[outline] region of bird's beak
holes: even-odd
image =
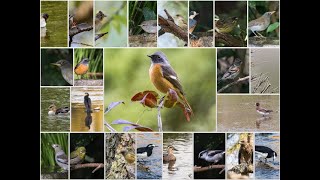
[[[275,13],[277,11],[272,11],[271,14]]]
[[[152,58],[152,56],[150,55],[146,55],[150,58]]]
[[[53,65],[60,67],[61,65],[57,63],[50,63]]]

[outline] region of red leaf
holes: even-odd
[[[178,96],[175,90],[169,89],[169,91],[167,93],[164,104],[164,107],[171,108],[177,103],[178,97]]]
[[[145,92],[140,92],[134,95],[131,99],[131,101],[138,101],[144,106],[146,106],[152,108],[157,107],[157,99],[158,93],[157,93],[153,91],[143,91]]]

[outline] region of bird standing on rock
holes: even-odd
[[[258,33],[258,31],[263,31],[269,26],[270,22],[270,18],[272,14],[276,12],[277,11],[270,11],[272,12],[267,12],[262,15],[262,16],[257,19],[253,20],[248,23],[248,27],[251,31],[252,32],[253,32],[255,36],[259,36],[255,33],[257,32],[261,37],[263,37],[262,35]]]

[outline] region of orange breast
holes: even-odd
[[[149,72],[150,79],[151,81],[158,90],[163,93],[167,93],[169,89],[170,88],[175,90],[175,89],[171,83],[163,77],[162,73],[161,72],[161,68],[160,64],[154,64],[154,65],[150,67]]]
[[[81,64],[79,64],[77,68],[74,69],[76,70],[74,70],[77,75],[81,75],[85,74],[88,70],[88,66]]]

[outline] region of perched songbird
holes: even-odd
[[[263,116],[269,115],[272,111],[273,113],[273,110],[270,110],[260,107],[260,103],[257,102],[256,105],[256,111]]]
[[[237,17],[231,17],[233,18],[223,19],[218,19],[220,20],[216,21],[215,26],[215,30],[219,33],[229,33],[236,27],[238,19]]]
[[[89,95],[90,94],[86,92],[84,98],[84,103],[86,110],[86,112],[92,112],[91,108],[92,108],[91,98],[90,100]]]
[[[202,159],[208,162],[216,164],[221,161],[225,158],[225,151],[221,150],[203,150],[205,151],[201,151],[198,156],[199,159]]]
[[[194,30],[197,24],[197,19],[196,21],[195,17],[200,14],[195,11],[191,11],[189,17],[189,34],[193,37],[191,38],[196,38],[196,36],[191,33],[194,31]]]
[[[124,156],[124,157],[127,162],[130,163],[130,164],[135,162],[135,154],[131,151],[129,151],[126,149],[119,152]]]
[[[51,64],[59,67],[61,71],[61,73],[64,79],[71,85],[73,85],[73,80],[72,65],[66,60],[60,60],[55,63],[51,63]]]
[[[47,13],[43,13],[42,15],[41,13],[40,20],[40,27],[42,28],[46,27],[47,20],[49,16]]]
[[[273,150],[270,148],[269,147],[256,145],[255,148],[255,150],[257,154],[259,159],[261,158],[265,159],[265,163],[267,162],[267,158],[273,158],[273,162],[276,159],[277,155],[277,153]]]
[[[145,147],[141,147],[137,148],[137,158],[146,158],[152,155],[152,152],[154,147],[159,147],[153,144],[149,144]]]
[[[233,80],[234,79],[239,75],[240,71],[240,67],[242,63],[241,59],[237,58],[234,61],[234,62],[224,74],[223,76],[219,81],[218,79],[218,84],[223,81],[229,80]]]
[[[67,107],[63,107],[56,109],[58,108],[54,105],[56,104],[51,104],[48,109],[49,109],[48,114],[49,115],[62,115],[69,114],[70,110],[69,107],[65,106]]]
[[[106,22],[106,19],[107,15],[106,15],[101,11],[100,11],[96,14],[95,19],[95,32],[97,32],[101,29],[102,25]]]
[[[55,160],[58,165],[65,170],[68,170],[68,158],[64,151],[62,149],[60,145],[56,144],[52,144],[53,149],[54,147],[55,153]]]
[[[238,155],[238,164],[246,163],[248,164],[252,164],[253,160],[253,148],[251,144],[243,140],[239,142],[240,146],[239,152]]]
[[[248,23],[248,27],[255,35],[256,36],[257,36],[256,32],[261,31],[263,31],[269,26],[270,22],[270,18],[272,14],[276,12],[277,11],[270,11],[272,12],[267,12],[262,15],[262,16],[257,19],[253,20]],[[261,33],[260,36],[262,36]]]
[[[188,25],[183,16],[179,14],[178,14],[174,17],[176,17],[175,20],[176,22],[175,23],[185,31],[189,30],[188,29]]]
[[[163,154],[163,161],[166,162],[172,161],[176,161],[176,158],[173,153],[173,150],[177,151],[178,150],[171,145],[169,145],[167,149],[167,154]]]
[[[75,149],[76,150],[72,152],[70,156],[70,165],[72,165],[81,164],[84,160],[86,155],[86,151],[85,147],[78,147]]]
[[[75,66],[74,71],[77,75],[82,75],[86,74],[89,68],[89,60],[88,58],[84,58]]]
[[[149,69],[149,73],[150,79],[153,84],[159,91],[163,93],[167,93],[170,89],[175,90],[180,99],[180,102],[184,105],[187,111],[191,113],[192,116],[193,112],[192,109],[187,100],[185,97],[185,94],[183,90],[178,77],[176,73],[172,67],[171,66],[166,56],[163,52],[159,51],[147,56],[151,58],[151,65]]]
[[[139,26],[146,32],[150,34],[158,33],[157,32],[157,20],[146,20],[148,21],[144,21],[139,25],[137,26]]]

